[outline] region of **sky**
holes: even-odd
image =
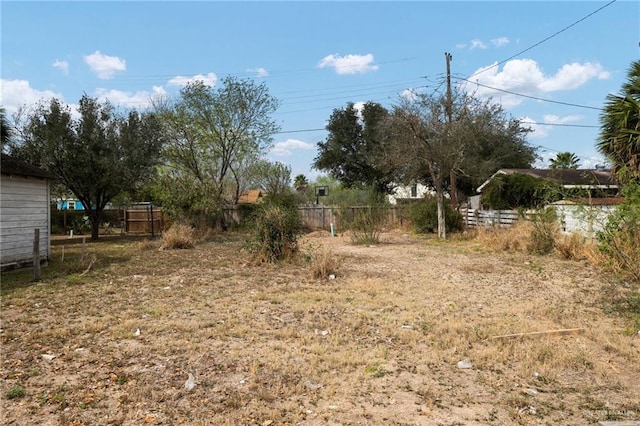
[[[530,144],[539,148],[537,167],[545,167],[558,152],[570,151],[578,156],[584,169],[605,163],[597,148],[601,110],[608,94],[619,93],[632,62],[640,58],[640,1],[503,1],[321,2],[109,1],[39,2],[0,1],[1,29],[1,72],[0,103],[10,117],[17,109],[53,97],[75,106],[83,94],[126,108],[147,109],[153,96],[177,96],[181,87],[195,78],[215,87],[227,75],[264,82],[280,105],[273,117],[281,128],[266,158],[292,166],[292,177],[302,173],[311,181],[324,173],[313,168],[318,143],[327,139],[325,127],[333,109],[371,101],[390,108],[410,92],[445,93],[446,53],[451,53],[451,84],[502,105],[509,117],[519,118],[534,130],[527,137]]]

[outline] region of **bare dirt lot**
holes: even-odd
[[[29,283],[29,271],[2,275],[1,333],[2,420],[6,425],[295,425],[538,425],[584,425],[606,420],[640,420],[640,337],[629,320],[619,316],[603,302],[603,293],[612,286],[587,264],[554,258],[492,251],[472,241],[440,241],[398,232],[383,234],[381,245],[356,247],[347,237],[318,232],[306,236],[302,244],[303,260],[282,265],[259,265],[243,249],[243,238],[220,237],[189,250],[159,250],[160,243],[121,240],[82,245],[54,246],[52,264],[43,270],[43,282]],[[334,279],[313,279],[310,265],[323,253],[339,261]],[[577,328],[569,334],[542,334],[519,337],[493,338],[506,334],[550,331]]]

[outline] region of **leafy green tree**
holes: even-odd
[[[70,108],[57,99],[52,99],[49,104],[41,103],[26,117],[21,133],[23,139],[14,151],[17,156],[30,160],[55,175],[84,205],[91,224],[91,239],[97,240],[103,211],[109,201],[122,192],[135,190],[152,176],[163,142],[158,119],[154,114],[143,114],[133,111],[120,116],[109,102],[102,103],[85,95],[79,101],[78,118],[74,118]]]
[[[12,137],[12,133],[11,128],[7,120],[5,111],[4,107],[0,107],[0,135],[2,147],[1,149],[4,153],[5,146],[8,146],[10,142]]]
[[[465,195],[477,195],[476,189],[497,171],[504,168],[526,169],[531,168],[537,158],[537,149],[527,143],[526,136],[531,130],[521,125],[520,120],[505,117],[502,107],[498,105],[487,105],[483,110],[486,120],[493,123],[496,128],[489,132],[480,132],[475,135],[472,147],[465,152],[461,163],[456,171],[457,189]],[[445,180],[447,185],[450,183]]]
[[[640,59],[632,63],[628,73],[627,81],[619,94],[611,94],[607,96],[604,110],[600,117],[601,127],[597,148],[611,163],[618,180],[623,183],[630,181],[640,182]]]
[[[552,159],[550,163],[550,169],[577,169],[580,161],[578,157],[574,153],[568,152],[562,152],[556,154],[555,158]]]
[[[291,167],[279,162],[272,163],[266,160],[260,160],[254,164],[251,170],[249,178],[250,185],[254,188],[260,188],[268,194],[280,194],[291,191],[290,187],[291,181]]]
[[[375,160],[381,156],[382,139],[379,126],[388,117],[388,111],[378,103],[366,102],[360,113],[353,103],[348,103],[345,108],[334,109],[326,128],[329,133],[326,140],[318,143],[318,154],[314,160],[314,167],[318,170],[328,172],[330,176],[338,180],[347,188],[362,186],[373,186],[378,192],[388,193],[392,179],[384,164]]]
[[[469,164],[469,159],[478,158],[476,154],[471,154],[478,146],[478,141],[505,140],[512,140],[516,145],[525,146],[522,139],[527,130],[522,127],[518,121],[508,118],[500,106],[487,101],[483,102],[465,93],[453,93],[450,103],[445,96],[431,96],[423,94],[410,98],[401,98],[398,105],[394,107],[386,126],[387,138],[386,156],[382,160],[393,167],[397,171],[398,180],[405,182],[416,180],[432,185],[435,190],[438,209],[438,238],[446,238],[446,229],[444,203],[444,193],[446,189],[446,181],[452,171],[464,172],[463,167]]]
[[[240,80],[234,77],[223,78],[221,87],[212,88],[200,81],[188,84],[180,92],[179,98],[171,102],[159,103],[156,107],[163,120],[165,135],[168,141],[164,154],[166,168],[162,171],[164,180],[180,182],[190,195],[181,207],[186,214],[193,207],[197,207],[204,214],[214,216],[218,225],[222,225],[222,212],[225,205],[230,204],[237,198],[241,187],[241,181],[250,165],[272,145],[272,136],[279,128],[272,116],[278,106],[278,101],[270,95],[265,84],[257,84],[251,80]],[[169,197],[163,196],[160,189],[159,196],[165,199]]]
[[[315,190],[319,187],[325,187],[328,191],[328,195],[324,197],[320,197],[318,201],[322,204],[330,206],[339,206],[343,207],[350,206],[366,206],[373,198],[377,198],[381,194],[371,187],[347,187],[337,180],[330,176],[323,175],[317,177],[315,181],[311,182],[309,186],[311,190],[305,192],[309,197],[307,201],[312,203],[316,202]]]

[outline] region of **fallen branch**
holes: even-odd
[[[519,333],[502,335],[492,336],[491,339],[505,339],[509,338],[530,337],[546,336],[557,335],[570,335],[581,334],[587,331],[583,328],[572,328],[570,329],[564,329],[543,331],[533,332]]]
[[[96,260],[96,257],[92,257],[88,266],[84,272],[79,275],[79,276],[83,276],[87,274],[91,269]]]

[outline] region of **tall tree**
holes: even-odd
[[[640,182],[640,60],[635,60],[628,71],[628,77],[619,94],[611,94],[607,96],[604,110],[600,117],[601,129],[597,148],[612,163],[617,179],[623,183],[629,181]]]
[[[417,95],[409,98],[402,98],[392,112],[386,128],[388,140],[387,154],[383,160],[388,164],[393,164],[402,181],[420,180],[435,187],[438,208],[438,237],[446,238],[444,201],[445,183],[452,170],[462,174],[470,159],[478,158],[475,152],[479,146],[479,142],[495,140],[509,140],[518,146],[525,146],[523,136],[527,132],[518,121],[507,117],[501,107],[488,101],[483,102],[467,94],[455,92],[452,97],[452,102],[442,96]]]
[[[265,152],[272,145],[272,135],[280,128],[271,116],[278,108],[278,101],[270,95],[265,84],[257,84],[251,80],[240,80],[234,77],[226,77],[219,88],[210,87],[200,81],[188,84],[180,92],[179,99],[156,107],[164,122],[164,129],[168,142],[164,154],[166,161],[165,178],[180,179],[181,184],[197,188],[193,193],[198,199],[192,197],[192,203],[204,206],[202,213],[215,216],[217,224],[221,224],[223,206],[236,198],[240,188],[240,178],[250,162]]]
[[[457,171],[457,189],[467,195],[477,195],[476,189],[499,169],[506,168],[531,168],[537,158],[537,149],[527,142],[526,135],[532,130],[522,126],[520,120],[505,116],[504,110],[498,104],[485,104],[483,108],[477,112],[485,115],[484,121],[493,123],[494,130],[490,131],[476,132],[471,149],[466,150],[461,163]]]
[[[251,184],[254,188],[258,188],[264,191],[268,194],[280,194],[291,191],[290,187],[291,181],[291,167],[279,162],[272,163],[266,160],[259,160],[251,169],[248,179]]]
[[[550,169],[577,169],[579,165],[580,160],[574,153],[568,152],[561,152],[556,154],[555,158],[551,159],[550,164]]]
[[[346,187],[352,187],[361,185],[374,187],[377,191],[387,193],[390,189],[391,177],[384,165],[376,161],[380,154],[380,149],[382,145],[380,126],[388,116],[388,111],[378,103],[366,102],[360,112],[353,103],[349,103],[345,108],[334,109],[326,128],[329,133],[326,140],[318,143],[318,154],[314,160],[313,166],[317,169],[328,172],[330,176],[338,180]]]
[[[92,239],[97,240],[103,211],[109,201],[122,192],[135,190],[151,176],[158,159],[163,140],[161,136],[159,122],[153,114],[141,114],[133,110],[125,116],[118,115],[111,104],[107,102],[102,103],[85,95],[79,101],[78,118],[74,118],[70,108],[57,99],[52,99],[48,104],[40,103],[26,118],[22,132],[23,139],[16,149],[16,155],[28,159],[54,174],[84,205],[92,226]]]

